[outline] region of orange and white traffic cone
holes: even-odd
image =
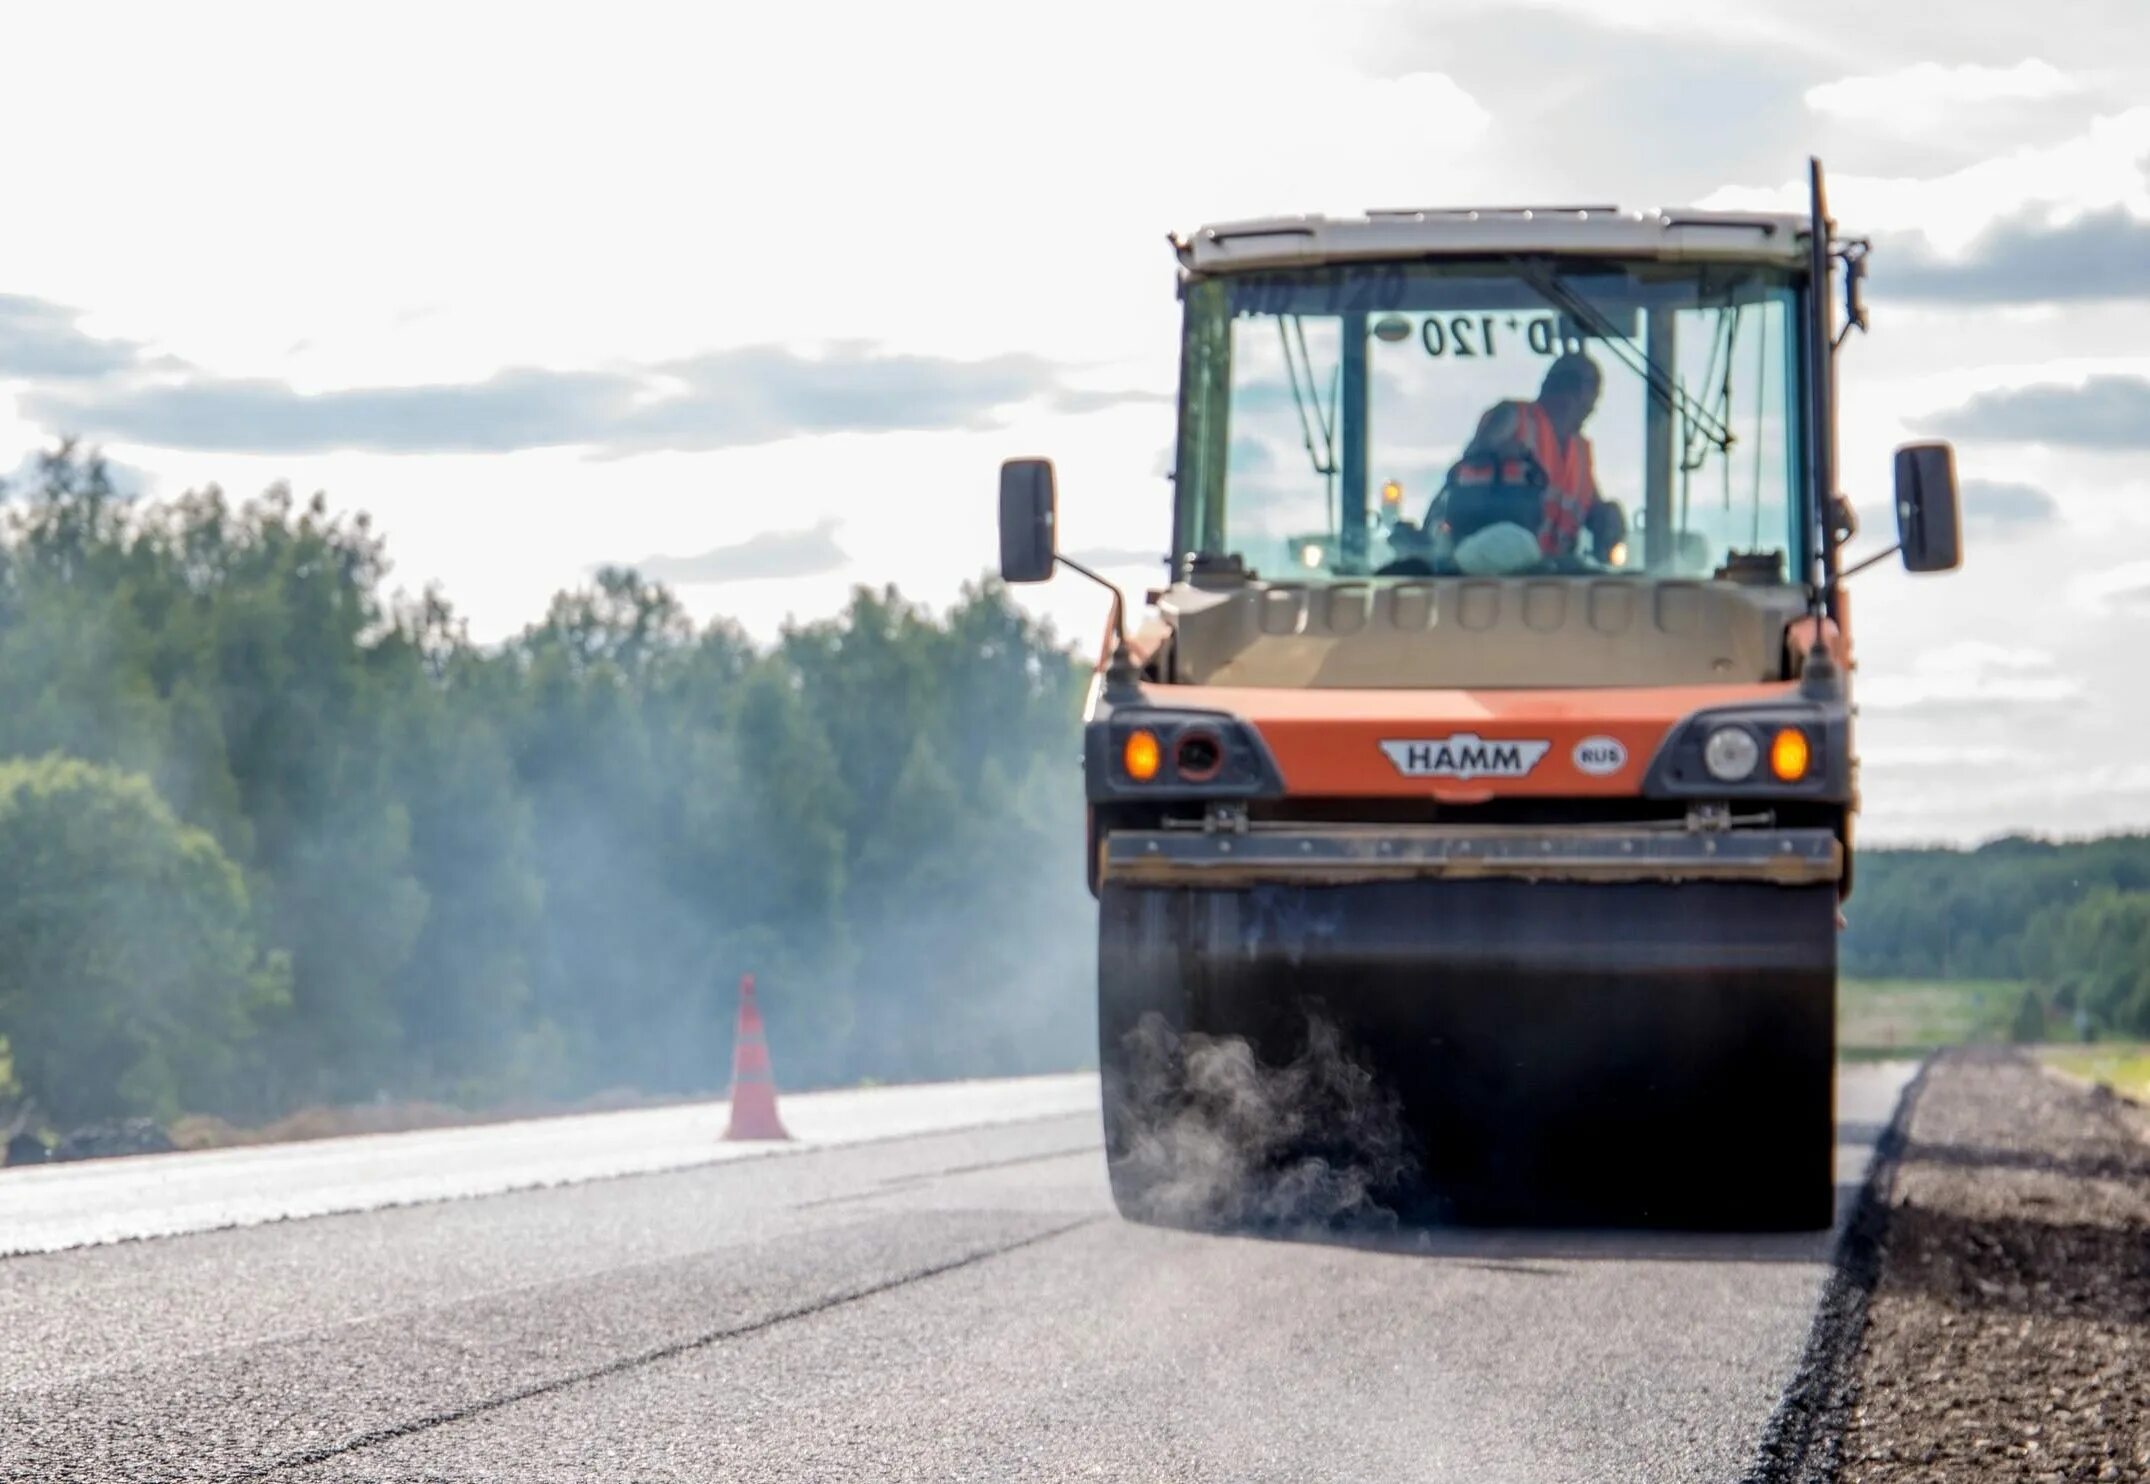
[[[730,1097],[729,1123],[724,1140],[787,1140],[791,1138],[779,1119],[772,1068],[756,998],[753,974],[742,975]]]

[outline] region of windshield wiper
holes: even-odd
[[[1723,453],[1729,451],[1736,435],[1709,409],[1699,402],[1658,362],[1604,314],[1557,275],[1522,259],[1509,259],[1511,265],[1536,292],[1603,343],[1615,357],[1644,380],[1665,404],[1678,409],[1691,431]]]
[[[1734,370],[1742,314],[1739,306],[1720,306],[1712,328],[1710,353],[1700,381],[1710,399],[1711,416],[1726,430],[1726,441],[1731,441],[1730,424]],[[1708,431],[1689,421],[1684,428],[1681,466],[1682,472],[1691,473],[1700,469],[1708,457],[1698,446],[1709,439]],[[1728,459],[1724,467],[1729,480]]]
[[[1290,388],[1301,426],[1303,438],[1315,472],[1325,477],[1335,475],[1335,436],[1332,415],[1326,417],[1319,402],[1315,400],[1315,377],[1305,340],[1302,317],[1295,315],[1279,315],[1277,322]],[[1314,436],[1317,425],[1321,434],[1321,448],[1317,450]],[[1294,355],[1293,334],[1297,337],[1296,361]],[[1310,419],[1309,402],[1313,405]]]
[[[1302,316],[1281,314],[1276,318],[1292,395],[1301,426],[1303,439],[1315,473],[1324,479],[1326,512],[1333,528],[1336,518],[1334,481],[1338,471],[1336,452],[1336,401],[1339,391],[1340,366],[1331,378],[1330,407],[1325,415],[1317,396],[1314,372],[1304,336]],[[1316,448],[1315,433],[1317,425],[1321,435],[1321,448]],[[1294,358],[1294,334],[1297,339],[1297,362]],[[1304,389],[1300,383],[1303,367]]]

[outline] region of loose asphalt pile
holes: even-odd
[[[1930,1068],[1917,1097],[1890,1198],[1882,1265],[1853,1375],[1852,1406],[1842,1445],[1842,1480],[1871,1481],[2150,1480],[2150,1141],[2145,1110],[2105,1091],[2066,1084],[2018,1055],[1982,1050],[1946,1056]]]

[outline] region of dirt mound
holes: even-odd
[[[2144,1110],[2106,1092],[2071,1086],[2012,1053],[1955,1053],[1932,1067],[1913,1113],[1890,1208],[1880,1280],[1873,1297],[1842,1457],[1846,1481],[2150,1480],[2150,1147]]]

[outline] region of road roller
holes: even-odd
[[[1802,212],[1444,207],[1227,221],[1173,236],[1181,326],[1169,548],[1138,610],[1117,589],[1084,711],[1085,855],[1098,907],[1098,1026],[1106,1163],[1119,1210],[1132,1220],[1211,1227],[1341,1221],[1760,1230],[1824,1229],[1833,1216],[1836,965],[1858,805],[1848,578],[1889,555],[1921,574],[1961,564],[1956,470],[1947,444],[1909,443],[1894,451],[1894,544],[1854,557],[1858,520],[1836,477],[1836,361],[1852,329],[1864,330],[1866,241],[1838,234],[1815,160]],[[1053,463],[1019,456],[1000,468],[1001,572],[1010,584],[1093,570],[1059,548]]]

